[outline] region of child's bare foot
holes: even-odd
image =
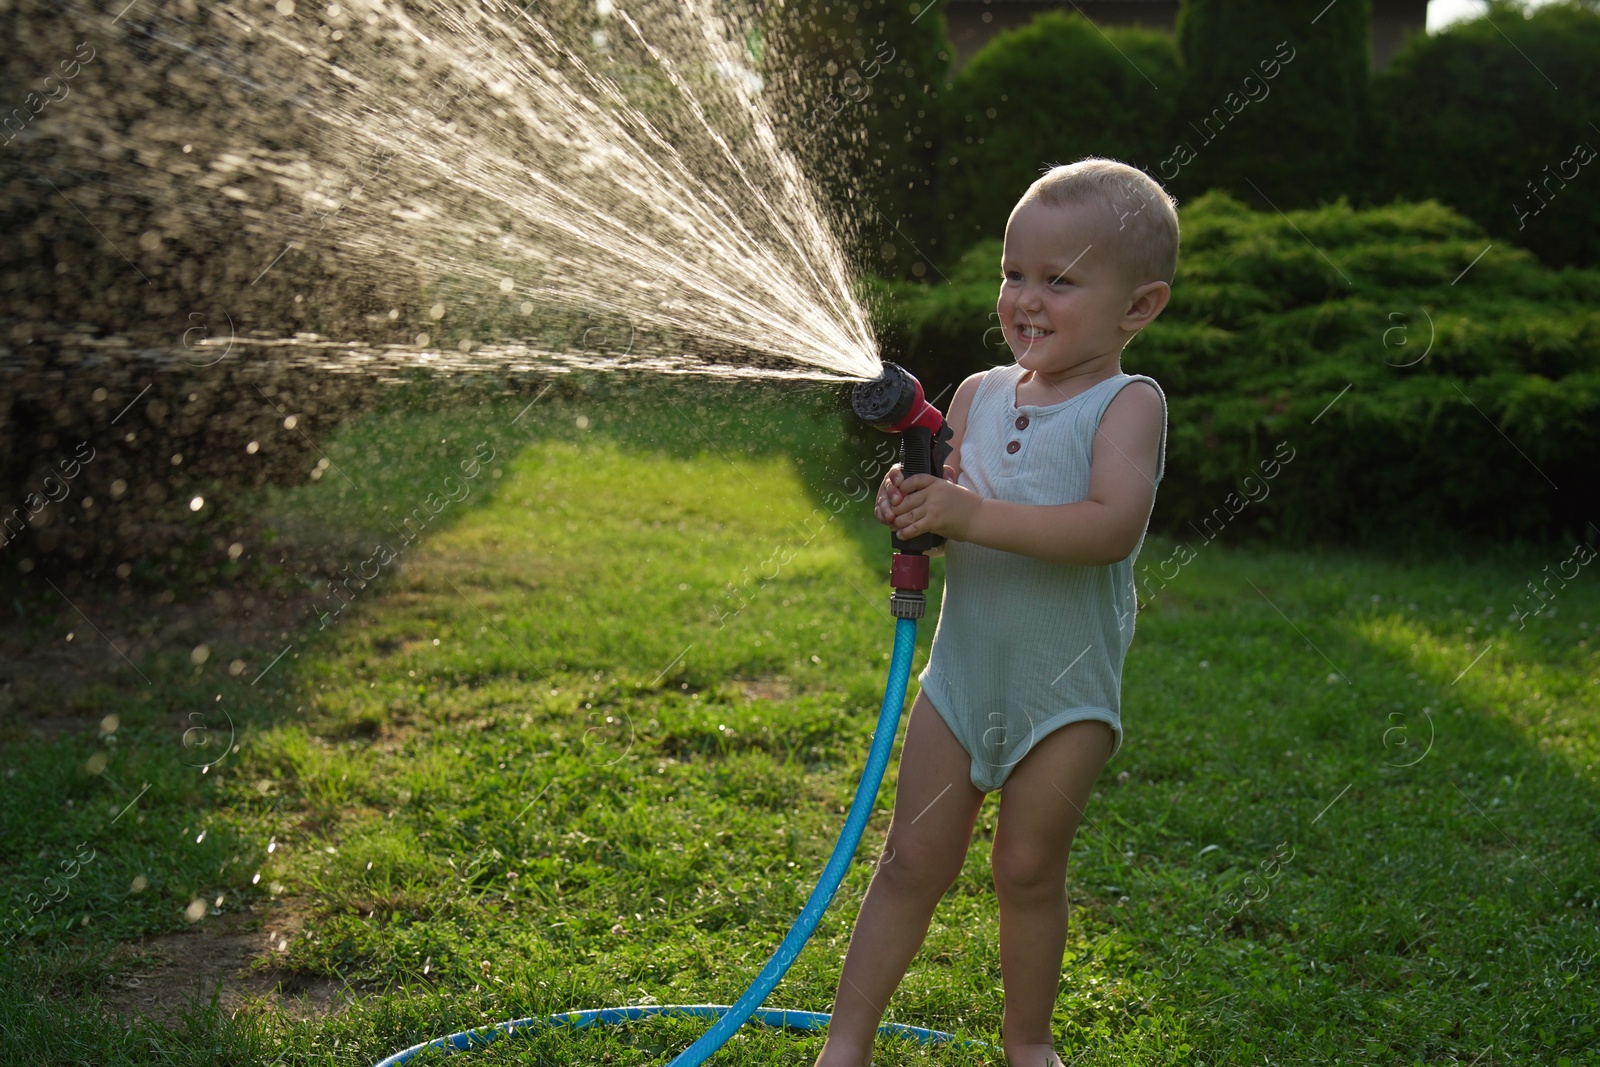
[[[871,1067],[870,1052],[864,1054],[838,1050],[826,1044],[815,1063],[813,1067]]]
[[[1020,1044],[1005,1046],[1005,1053],[1008,1067],[1064,1067],[1063,1063],[1050,1044]]]

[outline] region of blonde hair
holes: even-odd
[[[1097,204],[1105,207],[1117,222],[1120,239],[1115,241],[1117,256],[1136,284],[1159,280],[1172,284],[1176,271],[1179,242],[1178,202],[1157,182],[1141,170],[1109,158],[1088,157],[1070,164],[1053,166],[1030,186],[1017,203],[1018,208],[1034,199],[1051,206]]]

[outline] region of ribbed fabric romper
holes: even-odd
[[[928,665],[917,680],[971,758],[970,782],[982,792],[998,789],[1034,744],[1056,728],[1085,718],[1106,721],[1116,734],[1113,755],[1123,742],[1120,715],[1121,668],[1133,633],[1137,597],[1133,571],[1145,533],[1127,559],[1108,565],[1085,566],[1055,563],[966,542],[947,541],[945,589]],[[1118,374],[1065,401],[1049,405],[1016,405],[1016,387],[1026,368],[1013,363],[991,369],[980,380],[968,413],[959,450],[959,484],[983,496],[1035,506],[1082,501],[1088,492],[1093,440],[1105,409],[1122,387],[1133,381],[1148,381],[1161,396],[1163,416],[1155,482],[1163,476],[1166,439],[1166,399],[1158,384],[1145,375]]]

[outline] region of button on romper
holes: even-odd
[[[1134,567],[1145,534],[1127,558],[1113,564],[1090,566],[1057,563],[955,540],[946,543],[946,583],[929,662],[917,680],[971,759],[970,780],[983,793],[999,789],[1015,766],[1041,738],[1063,725],[1086,719],[1105,721],[1115,733],[1115,752],[1121,746],[1120,689],[1122,663],[1133,634],[1136,602]],[[1150,383],[1161,396],[1163,415],[1155,482],[1163,476],[1166,439],[1166,399],[1158,384],[1145,375],[1118,374],[1065,401],[1049,405],[1016,405],[1016,386],[1026,369],[1013,363],[986,371],[975,392],[960,444],[960,484],[982,496],[1031,505],[1052,505],[1083,500],[1088,490],[1093,440],[1105,409],[1122,387],[1136,380]]]

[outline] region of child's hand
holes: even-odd
[[[896,463],[888,471],[880,484],[875,505],[875,516],[880,523],[891,527],[895,525],[894,506],[899,503],[902,497],[899,487],[902,480],[902,464]]]
[[[947,465],[944,480],[925,474],[918,474],[901,479],[898,465],[890,471],[895,477],[893,488],[894,502],[891,506],[896,535],[905,541],[925,533],[935,533],[957,541],[967,540],[967,534],[980,509],[982,497],[957,483],[958,472],[955,467]]]

